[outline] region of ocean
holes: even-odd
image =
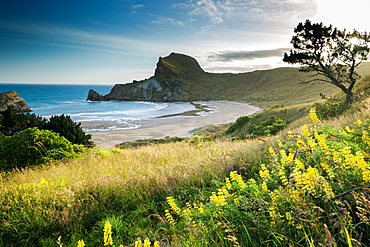
[[[108,94],[114,85],[83,85],[27,84],[0,84],[0,92],[5,92],[13,90],[18,93],[20,97],[24,98],[34,114],[48,118],[54,115],[60,115],[62,114],[69,115],[73,121],[82,123],[82,126],[90,126],[88,127],[83,127],[84,131],[96,131],[119,130],[139,128],[142,120],[152,119],[168,115],[179,114],[196,109],[194,105],[188,102],[154,102],[132,101],[128,102],[118,101],[113,101],[91,102],[86,100],[89,90],[92,89],[103,95]],[[87,122],[95,124],[83,124]]]

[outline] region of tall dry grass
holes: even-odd
[[[257,151],[265,144],[260,141],[245,141],[243,142],[220,142],[174,143],[143,147],[135,150],[103,149],[93,149],[80,158],[34,169],[28,169],[18,172],[2,174],[0,178],[0,206],[3,212],[0,217],[2,223],[0,231],[0,246],[47,246],[61,236],[65,239],[65,244],[76,243],[78,239],[90,239],[85,236],[98,227],[101,221],[108,217],[123,215],[141,209],[140,217],[147,217],[156,211],[162,202],[168,196],[187,188],[191,190],[209,186],[213,181],[218,179],[230,171],[241,167],[248,171],[248,161],[255,159],[260,155]],[[118,236],[122,242],[131,241],[136,237],[135,232],[128,236],[122,235]]]

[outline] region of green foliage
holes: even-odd
[[[286,106],[283,104],[277,104],[279,105],[275,105],[270,108],[270,111],[272,109],[283,108]]]
[[[289,123],[288,121],[282,118],[277,117],[273,115],[273,116],[268,117],[270,118],[265,121],[263,121],[257,124],[251,124],[246,133],[258,136],[273,135],[274,135],[281,130],[285,128]]]
[[[237,122],[231,125],[229,129],[233,131],[224,132],[227,136],[233,139],[245,139],[247,134],[251,134],[251,130],[254,128],[261,128],[261,125],[266,125],[270,121],[277,118],[282,119],[281,124],[286,125],[280,127],[284,128],[288,125],[282,123],[286,121],[288,123],[292,122],[307,115],[311,105],[305,105],[291,106],[287,107],[277,106],[253,115],[241,117],[237,120]],[[280,119],[274,127],[278,127],[279,123]],[[253,127],[250,129],[252,125],[258,125]]]
[[[352,98],[352,90],[355,84],[360,77],[356,70],[363,61],[366,60],[370,50],[369,46],[370,38],[367,33],[361,33],[355,30],[348,32],[345,30],[341,31],[331,25],[325,26],[321,23],[311,23],[308,19],[304,24],[300,22],[294,30],[295,34],[292,39],[291,43],[293,44],[294,50],[290,50],[290,54],[285,53],[283,61],[292,64],[299,64],[303,65],[302,71],[307,72],[315,71],[319,75],[324,76],[324,78],[317,78],[310,81],[323,81],[334,85],[341,89],[346,95],[347,102],[350,102]]]
[[[79,146],[71,144],[66,138],[62,137],[58,134],[48,130],[40,130],[35,127],[33,128],[29,128],[13,136],[6,136],[0,140],[0,170],[8,170],[24,168],[28,166],[39,165],[51,160],[64,158],[65,157],[76,157],[76,152],[80,150]]]
[[[327,120],[328,119],[338,117],[346,111],[346,110],[350,109],[351,105],[346,102],[331,102],[327,101],[323,103],[315,103],[314,106],[316,110],[317,114],[320,120],[321,119]]]
[[[195,135],[191,138],[189,138],[191,139],[187,141],[190,143],[199,143],[206,142],[215,141],[215,139],[208,137],[203,137],[196,135]]]
[[[91,136],[91,135],[84,132],[81,127],[81,123],[75,123],[70,117],[70,116],[62,114],[63,115],[56,116],[52,116],[49,120],[45,125],[44,128],[59,133],[60,135],[65,137],[66,139],[75,144],[80,144],[91,147],[93,144],[91,140],[90,142]]]
[[[173,240],[172,245],[197,246],[326,246],[352,246],[352,242],[359,246],[370,246],[370,194],[368,190],[370,179],[370,165],[366,153],[370,146],[369,125],[358,121],[355,126],[339,130],[326,125],[313,127],[303,126],[301,133],[293,133],[282,140],[277,140],[277,148],[269,147],[269,158],[260,163],[252,164],[259,167],[259,173],[248,174],[249,180],[232,171],[229,177],[207,198],[201,197],[193,202],[177,200],[172,197],[167,198],[169,212],[165,214],[169,227],[174,228],[173,232],[182,232],[181,236]]]
[[[367,188],[370,182],[370,163],[368,153],[370,147],[369,118],[342,129],[336,129],[327,124],[323,125],[317,120],[315,111],[311,111],[310,116],[313,124],[279,138],[276,143],[266,142],[254,148],[247,142],[237,142],[243,149],[226,149],[221,142],[206,142],[202,148],[186,143],[178,143],[172,147],[190,148],[178,160],[171,157],[176,151],[172,149],[162,155],[160,153],[171,145],[162,145],[144,149],[97,152],[87,160],[89,165],[81,168],[81,159],[75,160],[64,167],[55,167],[48,172],[21,174],[1,180],[0,201],[0,246],[51,246],[61,236],[62,246],[77,246],[77,241],[83,239],[87,246],[103,246],[103,227],[110,221],[114,245],[134,246],[135,239],[148,237],[151,242],[158,240],[162,246],[362,246],[370,246],[370,194]],[[187,160],[188,156],[196,157],[195,151],[211,153],[198,162]],[[55,170],[59,173],[80,173],[65,183],[62,176],[54,175]],[[232,171],[226,179],[223,170],[236,168],[239,172]],[[199,169],[214,166],[216,173]],[[146,158],[132,160],[130,156]],[[33,181],[20,181],[31,177]],[[156,158],[158,163],[149,163]],[[250,157],[256,152],[258,157]],[[91,171],[95,166],[98,172]],[[226,145],[235,145],[234,141]],[[116,163],[115,168],[109,165]],[[46,178],[40,180],[40,175]]]
[[[237,130],[237,129],[241,129],[246,123],[248,123],[251,118],[252,117],[246,116],[242,116],[240,117],[231,125],[229,127],[225,132],[225,134],[229,134]]]
[[[0,113],[1,114],[0,119],[0,130],[3,134],[7,135],[11,135],[16,134],[25,129],[35,127],[41,128],[45,125],[46,120],[41,117],[34,115],[36,114],[24,113],[17,113],[16,109],[12,106],[9,106],[5,111],[1,112]]]
[[[25,114],[22,113],[18,114],[14,107],[8,107],[8,109],[1,113],[0,122],[0,130],[3,134],[8,135],[13,135],[18,133],[29,128],[36,127],[42,129],[51,130],[57,133],[66,138],[71,142],[75,144],[81,144],[89,147],[93,146],[93,142],[91,140],[91,134],[85,134],[80,125],[80,123],[75,123],[70,117],[63,114],[59,116],[52,116],[48,121],[42,117],[27,113]]]

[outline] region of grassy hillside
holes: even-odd
[[[202,69],[194,58],[181,54],[171,53],[169,56],[159,59],[154,76],[149,79],[138,82],[127,84],[117,84],[109,95],[105,95],[106,99],[127,100],[144,100],[161,101],[165,99],[171,101],[224,100],[248,102],[266,108],[281,104],[288,105],[293,105],[321,100],[320,94],[327,95],[331,95],[336,92],[340,92],[338,88],[328,83],[303,84],[301,83],[312,79],[312,73],[307,73],[299,72],[298,68],[281,68],[243,73],[236,74],[228,73],[210,73],[206,72]],[[361,75],[370,74],[370,63],[364,63],[362,67],[358,70]],[[151,86],[147,85],[152,82]]]
[[[366,166],[368,157],[361,156],[361,150],[368,150],[370,142],[362,131],[368,129],[370,109],[359,106],[334,120],[313,124],[306,115],[277,136],[241,141],[213,141],[203,142],[196,138],[185,142],[169,143],[129,149],[93,149],[80,158],[33,169],[0,175],[1,198],[0,203],[1,211],[0,246],[56,246],[57,238],[65,246],[76,246],[78,241],[83,239],[87,246],[103,245],[103,228],[108,222],[112,228],[112,240],[115,245],[132,246],[139,236],[143,240],[148,237],[152,243],[155,239],[163,246],[231,246],[235,245],[244,246],[304,246],[325,244],[328,239],[339,246],[347,246],[349,241],[368,244],[370,195],[364,190],[331,200],[326,198],[368,184],[370,178],[365,177],[365,170],[349,162],[351,157]],[[312,178],[313,183],[303,182],[306,186],[296,187],[297,171],[289,169],[300,163],[293,163],[293,154],[298,155],[296,159],[302,161],[306,168],[301,168],[302,178],[308,178],[310,171],[320,174]],[[344,164],[331,163],[335,151],[346,150],[349,146],[353,151],[336,160]],[[317,131],[324,140],[313,136],[300,137],[303,125],[308,125],[310,133]],[[304,146],[295,146],[298,139],[303,138]],[[317,160],[326,161],[328,166],[322,168]],[[289,164],[282,172],[281,167],[283,161]],[[292,198],[293,193],[299,193],[300,200]],[[360,212],[347,207],[355,204]],[[310,138],[315,138],[316,145],[310,144]],[[331,152],[321,150],[326,144]],[[368,98],[360,104],[368,105]],[[272,146],[276,153],[271,157]],[[327,188],[323,192],[317,188]],[[357,120],[363,121],[360,125]]]
[[[370,124],[369,98],[363,96],[363,100],[350,110],[334,119],[318,122],[311,113],[307,114],[309,104],[266,110],[260,115],[260,121],[272,114],[289,118],[292,122],[287,129],[274,136],[238,141],[205,141],[196,137],[178,142],[139,147],[135,149],[92,149],[79,158],[32,169],[0,174],[0,222],[0,246],[57,246],[57,241],[64,246],[76,246],[82,239],[87,246],[100,246],[104,244],[104,230],[111,226],[113,246],[134,246],[138,238],[156,241],[162,246],[320,246],[329,243],[339,246],[348,246],[352,243],[368,245],[370,237],[370,195],[365,188],[340,196],[350,190],[369,185],[370,180],[368,151],[370,147],[368,131]],[[369,86],[369,81],[360,83],[365,91]]]
[[[188,82],[187,87],[193,89],[198,97],[202,97],[202,95],[212,95],[206,99],[215,99],[250,102],[261,107],[266,108],[281,104],[288,105],[293,105],[321,100],[320,94],[328,96],[340,90],[336,87],[326,83],[304,84],[300,83],[311,79],[312,74],[300,72],[295,68],[278,68],[277,69],[249,72],[251,73],[231,74],[216,74],[208,73],[199,75],[193,80]],[[370,74],[370,63],[365,63],[358,72],[364,76]]]
[[[359,82],[357,102],[352,108],[335,118],[320,121],[311,109],[313,102],[266,110],[253,120],[262,121],[272,115],[287,118],[291,122],[287,128],[276,135],[244,140],[213,140],[194,137],[176,142],[124,149],[92,149],[77,158],[54,163],[37,168],[0,174],[0,246],[83,246],[82,239],[87,246],[137,246],[146,238],[152,243],[156,240],[160,246],[362,246],[370,246],[370,193],[368,189],[370,182],[370,136],[369,79]]]

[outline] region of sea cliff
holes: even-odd
[[[10,92],[6,92],[0,93],[0,112],[3,111],[5,111],[9,106],[13,106],[18,112],[29,112],[31,111],[30,107],[26,104],[26,102],[23,98],[19,97],[19,94],[14,91],[8,91]]]
[[[175,53],[171,53],[168,57],[162,58],[160,57],[156,67],[154,76],[143,80],[125,84],[116,84],[109,94],[103,96],[93,90],[90,89],[87,100],[95,101],[110,100],[133,101],[188,101],[201,100],[202,96],[197,96],[187,90],[187,85],[189,81],[195,80],[197,75],[205,73],[196,60],[189,56]]]
[[[301,82],[306,80],[313,74],[299,72],[299,68],[280,68],[268,70],[235,74],[231,73],[209,73],[203,70],[195,58],[182,54],[172,53],[166,57],[160,57],[153,76],[147,79],[124,84],[116,84],[108,95],[102,95],[91,89],[88,94],[87,100],[94,101],[107,101],[111,100],[124,101],[159,101],[166,102],[183,101],[216,100],[224,100],[244,102],[248,102],[263,107],[279,104],[291,105],[297,102],[311,102],[316,100],[320,100],[320,94],[329,95],[337,91],[336,87],[326,84],[303,84],[296,86]]]

